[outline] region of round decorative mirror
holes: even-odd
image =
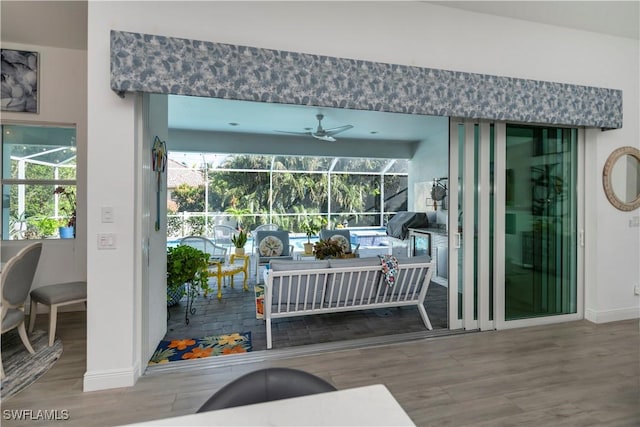
[[[605,163],[603,173],[603,184],[606,196],[612,205],[618,209],[624,211],[630,211],[640,207],[640,150],[634,147],[627,146],[619,148],[612,152]]]

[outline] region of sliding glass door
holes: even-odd
[[[450,119],[450,179],[458,187],[451,186],[449,217],[449,324],[452,329],[487,329],[515,327],[577,319],[581,318],[581,276],[582,218],[580,190],[583,180],[579,175],[581,129],[513,124],[463,119]]]

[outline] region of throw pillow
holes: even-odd
[[[267,236],[260,241],[259,246],[259,252],[261,256],[266,257],[273,257],[282,255],[284,248],[283,242],[278,238],[274,236]]]
[[[335,240],[341,246],[344,253],[346,253],[349,251],[350,247],[349,241],[343,235],[339,234],[336,234],[330,237],[331,240]]]

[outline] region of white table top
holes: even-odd
[[[381,384],[373,385],[268,402],[193,414],[128,425],[129,426],[373,426],[416,426],[385,386]]]

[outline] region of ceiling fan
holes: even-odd
[[[332,142],[337,140],[333,137],[337,134],[353,128],[353,125],[345,125],[329,129],[324,129],[321,123],[325,115],[321,114],[317,114],[316,117],[318,121],[318,125],[316,130],[312,132],[311,128],[305,128],[309,130],[305,132],[275,131],[277,132],[300,135],[308,135],[320,140]]]

